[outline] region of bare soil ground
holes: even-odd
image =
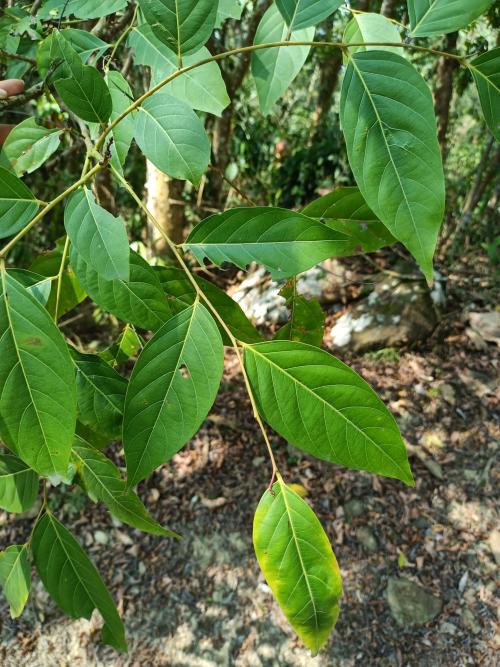
[[[341,618],[324,652],[314,659],[304,650],[282,617],[258,568],[251,545],[252,514],[269,481],[270,469],[233,358],[229,357],[222,389],[212,413],[195,439],[180,453],[139,488],[142,497],[157,519],[185,536],[180,543],[143,534],[112,521],[104,508],[88,502],[79,491],[70,491],[57,508],[57,514],[88,549],[123,613],[129,641],[129,654],[121,656],[99,642],[98,622],[66,620],[35,578],[31,599],[21,620],[11,620],[3,600],[0,605],[0,664],[4,667],[157,667],[373,667],[459,667],[469,665],[494,666],[498,649],[495,543],[497,525],[499,400],[495,392],[498,368],[497,347],[478,351],[465,334],[463,319],[459,313],[448,318],[437,336],[422,349],[401,353],[400,359],[366,356],[350,360],[391,407],[411,448],[416,488],[312,460],[275,438],[279,461],[288,481],[303,485],[333,544],[345,580]],[[390,577],[404,577],[423,586],[442,601],[442,609],[435,619],[422,626],[396,624],[388,604],[386,590]],[[30,531],[30,519],[23,515],[14,520],[0,513],[0,546],[24,540]]]

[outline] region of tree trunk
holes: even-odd
[[[182,198],[184,187],[184,181],[171,179],[154,166],[151,162],[147,161],[146,190],[147,206],[169,238],[176,243],[182,243],[184,236],[184,211],[185,207]],[[168,254],[168,247],[160,233],[152,224],[148,222],[148,237],[154,254],[163,255]]]
[[[454,73],[459,65],[457,60],[442,57],[438,62],[437,75],[437,84],[434,96],[435,110],[438,126],[438,138],[442,156],[444,162],[447,152],[447,136],[449,124],[451,103],[453,95],[453,81]],[[447,52],[453,52],[456,46],[458,37],[458,32],[454,32],[446,36],[444,50]]]
[[[312,121],[313,137],[319,128],[321,128],[331,108],[334,93],[338,82],[342,64],[342,51],[330,49],[324,60],[320,63],[321,68],[316,109],[313,115]]]
[[[215,207],[219,208],[223,205],[224,187],[224,181],[223,176],[229,163],[234,111],[233,102],[223,112],[221,116],[216,119],[214,127],[213,140],[214,166],[217,168],[211,173],[211,188],[213,191],[213,200]]]
[[[390,18],[394,18],[395,8],[396,8],[397,0],[383,0],[382,6],[380,12],[384,16]]]

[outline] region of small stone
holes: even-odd
[[[156,488],[151,488],[148,494],[148,503],[153,504],[157,503],[160,497],[160,493],[158,489]]]
[[[344,512],[347,520],[349,521],[353,518],[362,516],[365,512],[365,506],[363,502],[358,499],[352,499],[344,504]]]
[[[448,622],[444,622],[440,625],[439,629],[439,633],[444,634],[455,635],[458,629],[454,624]]]
[[[97,530],[96,532],[95,530],[93,537],[94,537],[94,541],[99,544],[104,545],[108,544],[109,540],[109,536],[103,531]]]
[[[439,394],[443,397],[445,401],[451,405],[454,405],[456,401],[456,395],[455,390],[453,386],[447,383],[444,383],[439,386]]]
[[[365,526],[360,526],[356,531],[356,536],[358,541],[368,552],[373,553],[377,552],[378,548],[378,542],[373,532],[369,527]]]
[[[422,625],[428,622],[434,618],[441,612],[442,606],[442,600],[411,580],[402,577],[400,578],[390,578],[388,584],[386,593],[389,606],[393,617],[401,626]]]
[[[477,621],[475,616],[468,608],[464,608],[461,613],[462,624],[474,634],[479,634],[481,630],[481,627]]]
[[[488,543],[497,564],[500,566],[500,530],[494,529],[490,534],[488,539]]]

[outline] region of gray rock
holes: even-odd
[[[372,553],[376,553],[378,550],[378,542],[373,532],[369,527],[365,526],[360,526],[356,531],[356,536],[358,541],[368,552]]]
[[[332,343],[339,348],[346,348],[355,353],[359,353],[386,348],[405,346],[427,338],[433,331],[438,321],[438,315],[429,290],[424,280],[404,280],[393,277],[379,282],[372,293],[339,318],[331,331]]]
[[[347,520],[351,520],[353,518],[361,516],[365,513],[365,507],[364,503],[360,500],[354,498],[345,503],[343,507],[345,515]]]
[[[386,593],[389,606],[393,617],[401,626],[422,625],[433,619],[441,612],[442,606],[442,600],[411,580],[402,577],[400,578],[390,578],[388,584]]]

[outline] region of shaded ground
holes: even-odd
[[[345,591],[339,623],[323,655],[313,660],[297,641],[273,601],[252,554],[251,533],[253,511],[269,480],[270,470],[233,359],[229,357],[223,386],[212,414],[196,438],[172,462],[141,485],[140,493],[156,518],[186,536],[181,543],[148,536],[112,522],[104,510],[72,491],[57,513],[87,547],[124,614],[130,649],[125,657],[100,644],[97,623],[65,620],[37,582],[25,613],[19,621],[11,621],[2,599],[0,607],[0,664],[5,667],[100,666],[238,667],[361,666],[430,666],[494,665],[500,636],[495,635],[496,614],[494,557],[498,477],[495,466],[499,433],[495,346],[478,352],[465,334],[460,312],[448,318],[426,349],[394,355],[368,355],[350,360],[391,407],[411,448],[416,488],[363,473],[355,473],[305,457],[276,439],[279,461],[288,481],[302,483],[332,542],[343,573]],[[397,625],[386,600],[388,578],[403,576],[422,585],[442,601],[442,612],[423,627]],[[8,527],[6,515],[0,513],[0,546],[27,538],[30,520],[22,516]]]

